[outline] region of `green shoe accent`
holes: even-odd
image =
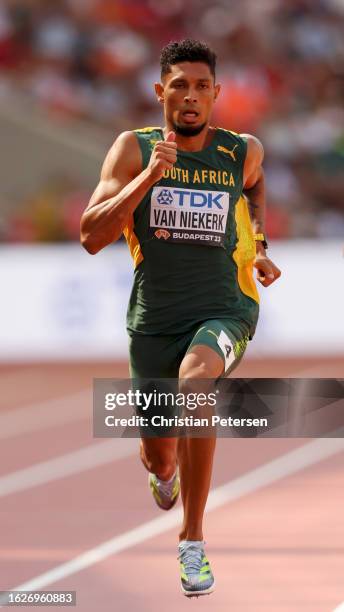
[[[196,597],[213,592],[215,583],[208,559],[205,555],[202,547],[189,541],[186,546],[179,547],[180,570],[181,574],[181,587],[185,596],[190,597]]]
[[[153,496],[157,504],[161,509],[165,510],[169,510],[174,506],[177,501],[180,491],[180,483],[179,474],[177,469],[175,477],[171,484],[171,488],[166,490],[161,488],[159,484],[158,480],[155,474],[149,474],[149,485]]]

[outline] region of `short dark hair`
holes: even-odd
[[[197,40],[189,39],[183,39],[185,40],[171,42],[162,49],[160,57],[161,77],[169,73],[172,65],[182,62],[201,62],[206,63],[209,67],[215,79],[216,55],[206,43]]]

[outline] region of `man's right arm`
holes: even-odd
[[[106,156],[101,172],[100,180],[81,218],[81,243],[89,253],[94,254],[109,244],[119,239],[130,216],[151,185],[148,169],[142,172],[142,163],[141,154],[138,142],[133,132],[124,132],[118,137]]]
[[[166,141],[157,143],[153,150],[149,165],[142,171],[142,158],[140,148],[134,132],[124,132],[117,139],[107,155],[102,168],[100,181],[91,198],[81,218],[81,243],[89,253],[94,254],[109,244],[119,239],[130,217],[147,192],[162,176],[166,168],[171,168],[176,160],[176,144],[173,136],[169,135]]]

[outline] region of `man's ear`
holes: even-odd
[[[154,86],[156,95],[158,100],[160,103],[164,103],[164,88],[162,84],[157,82],[156,82]]]
[[[215,85],[214,90],[214,100],[216,100],[219,94],[221,89],[221,85],[220,84],[216,84],[218,85]]]

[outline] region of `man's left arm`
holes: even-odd
[[[247,140],[247,153],[244,166],[243,187],[243,192],[246,197],[248,202],[253,230],[255,235],[262,234],[265,236],[265,184],[264,171],[262,165],[264,157],[264,150],[260,141],[252,135],[246,134],[241,134]],[[264,245],[261,240],[256,240],[256,256],[254,265],[257,269],[257,279],[262,285],[266,287],[273,283],[281,274],[279,268],[267,257]]]

